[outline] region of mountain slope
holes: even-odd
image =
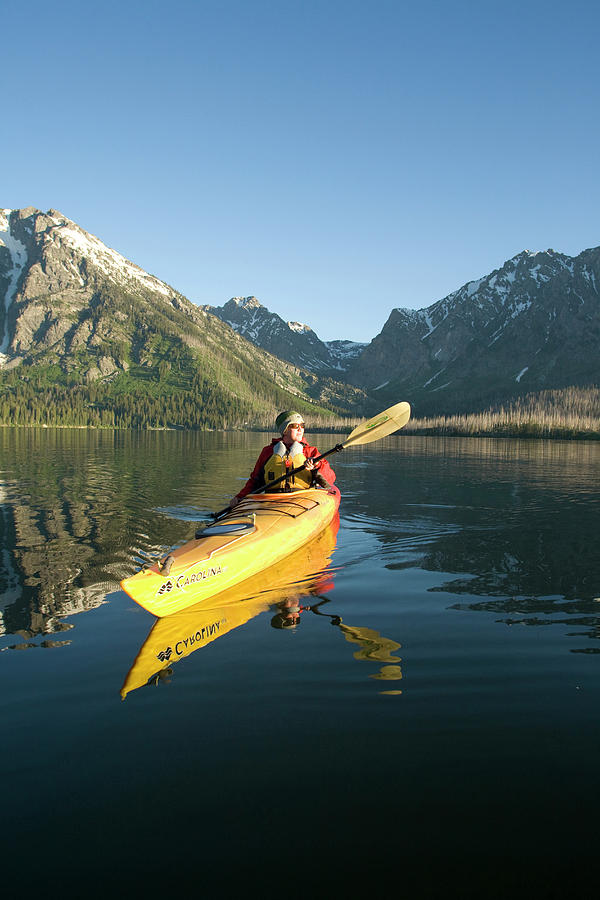
[[[143,271],[55,210],[45,213],[29,208],[0,213],[0,303],[0,364],[4,389],[1,417],[21,409],[36,393],[52,391],[45,414],[60,408],[68,418],[68,391],[78,404],[104,413],[108,409],[130,418],[137,405],[146,409],[141,421],[134,417],[130,424],[148,424],[163,404],[162,424],[210,427],[270,424],[276,409],[304,402],[303,410],[327,417],[327,410],[320,408],[321,401],[340,410],[351,408],[362,392],[349,386],[319,383],[315,377],[255,347],[206,310],[195,305],[165,283]]]
[[[572,258],[551,250],[537,253],[522,252],[484,278],[470,283],[424,310],[393,309],[383,329],[349,369],[348,379],[382,399],[403,396],[412,401],[419,413],[477,410],[483,405],[538,390],[596,383],[599,379],[600,323],[600,248],[594,248]]]

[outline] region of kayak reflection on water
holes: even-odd
[[[335,549],[339,527],[339,517],[337,513],[325,530],[307,545],[269,568],[267,572],[253,577],[196,605],[155,621],[124,682],[121,692],[123,700],[130,691],[150,683],[157,683],[154,677],[160,669],[169,666],[247,622],[261,613],[289,600],[298,605],[302,597],[332,589],[333,585],[331,559]]]
[[[173,673],[174,664],[266,611],[277,609],[271,623],[276,628],[296,627],[303,613],[308,612],[326,617],[343,632],[346,639],[361,646],[354,658],[384,662],[400,662],[391,652],[401,646],[367,628],[344,626],[340,617],[322,612],[321,607],[330,600],[322,595],[334,589],[334,570],[331,565],[339,527],[337,514],[328,527],[311,543],[271,568],[266,584],[264,574],[181,612],[156,620],[128,672],[121,690],[122,700],[130,692],[144,686],[168,683]],[[311,596],[321,602],[302,605],[302,600]],[[373,678],[385,678],[384,668]],[[295,575],[290,582],[290,572]]]

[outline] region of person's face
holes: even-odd
[[[299,424],[290,424],[286,430],[286,434],[288,434],[292,441],[300,441],[303,439],[304,431],[304,422]]]

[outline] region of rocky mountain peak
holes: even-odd
[[[255,296],[232,298],[221,307],[207,307],[207,310],[229,324],[234,330],[259,347],[286,361],[313,373],[339,378],[357,354],[359,348],[366,346],[347,341],[322,342],[309,325],[295,321],[285,321],[277,314],[272,312],[258,301]]]
[[[257,298],[252,295],[245,297],[234,297],[229,300],[225,307],[232,305],[243,310],[255,310],[260,308],[264,308]]]
[[[368,389],[381,391],[380,397],[404,394],[424,412],[477,408],[528,391],[598,383],[597,361],[600,350],[600,247],[573,258],[552,250],[520,253],[489,274],[469,283],[423,310],[393,309],[382,331],[349,368],[349,381]]]
[[[168,285],[143,270],[55,209],[44,213],[33,206],[17,210],[3,210],[0,214],[0,367],[17,365],[35,350],[56,346],[58,355],[64,354],[68,345],[82,341],[86,347],[92,339],[98,343],[107,337],[90,329],[92,318],[89,313],[90,298],[108,282],[118,291],[127,291],[153,298],[154,303],[162,301],[170,307],[185,305],[187,314],[198,315],[197,310]],[[112,329],[115,336],[122,331],[114,322]],[[108,335],[111,329],[106,323],[102,328]]]

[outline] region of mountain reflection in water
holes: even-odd
[[[449,476],[439,496],[444,498],[444,506],[415,503],[407,541],[415,544],[415,525],[420,514],[424,538],[418,542],[423,554],[418,563],[422,569],[446,574],[443,582],[429,591],[476,598],[451,604],[451,609],[500,613],[499,622],[510,625],[568,625],[580,629],[575,635],[594,641],[600,638],[600,542],[596,537],[600,523],[600,444],[592,443],[494,441],[449,439],[436,442],[435,450],[438,457],[443,453],[443,466]],[[398,535],[384,531],[378,535],[383,553],[398,542]],[[429,511],[435,515],[437,532],[428,540]],[[389,563],[388,569],[402,571],[413,562]],[[600,648],[572,648],[572,652],[598,653]],[[447,528],[440,527],[446,518],[450,520]]]
[[[98,607],[124,576],[132,574],[142,562],[160,555],[172,545],[193,537],[195,525],[190,507],[183,521],[157,508],[172,506],[174,496],[185,502],[195,496],[216,508],[223,495],[214,491],[225,469],[222,491],[232,476],[219,451],[226,436],[72,430],[0,428],[0,572],[0,634],[18,634],[26,639],[73,628],[62,619]],[[248,464],[246,453],[233,451],[228,460],[244,471]],[[206,514],[206,508],[196,508],[196,521]],[[176,451],[192,443],[191,455]],[[211,452],[203,452],[208,437]]]

